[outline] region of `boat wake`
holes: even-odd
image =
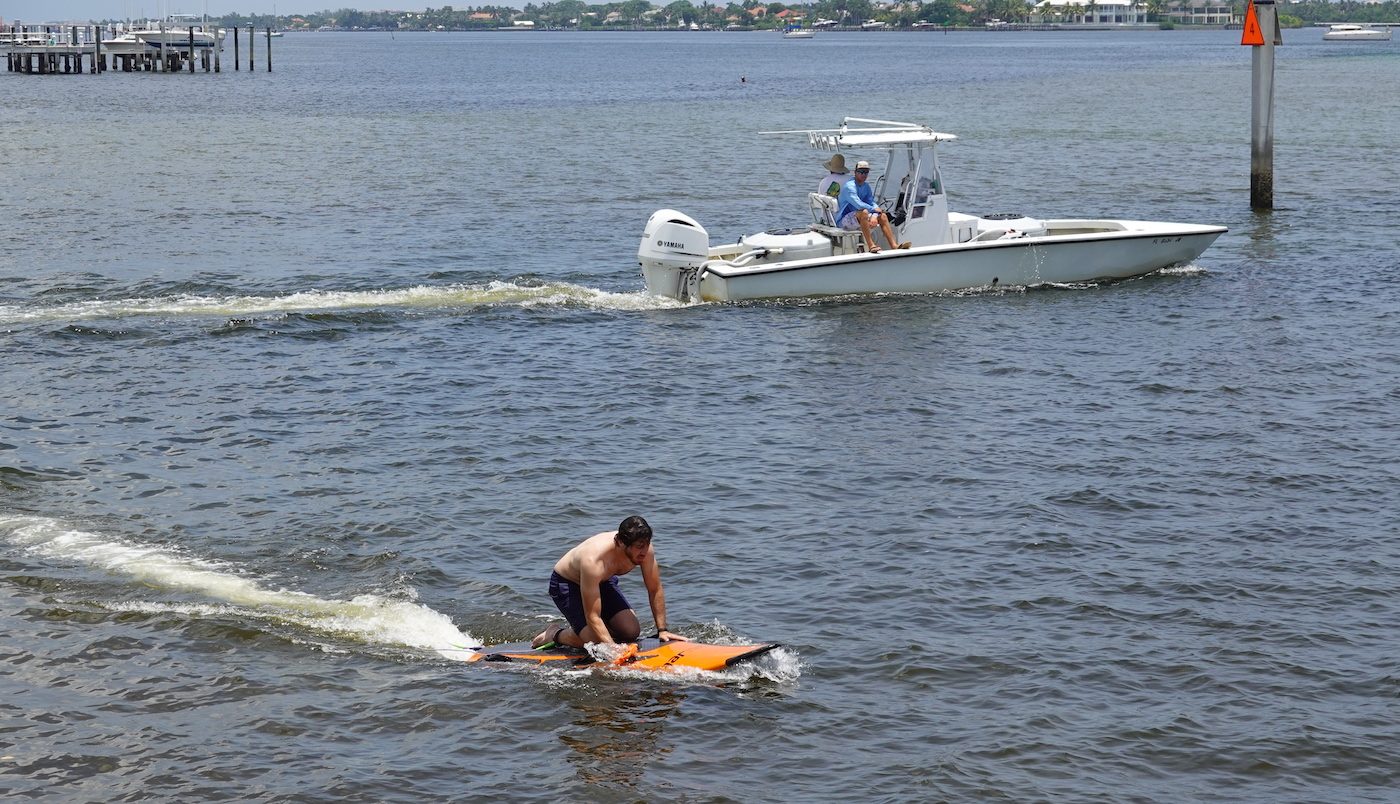
[[[686,306],[677,301],[640,292],[615,293],[570,283],[523,284],[506,281],[493,281],[485,284],[421,285],[407,288],[357,291],[329,291],[313,290],[278,296],[228,296],[182,295],[88,300],[48,306],[0,304],[0,326],[47,322],[140,317],[233,317],[285,313],[311,313],[328,311],[397,309],[415,311],[456,310],[475,307],[555,307],[631,311],[665,309]]]
[[[424,649],[448,643],[478,644],[474,637],[457,629],[448,617],[420,603],[373,594],[361,594],[347,600],[328,599],[301,592],[272,588],[239,572],[236,568],[182,554],[174,549],[140,545],[106,535],[76,529],[57,520],[33,516],[0,516],[0,538],[21,550],[27,556],[47,561],[82,565],[133,581],[160,592],[192,594],[196,599],[190,602],[129,600],[88,602],[106,611],[175,614],[192,618],[228,617],[290,628],[292,641],[313,644],[330,652],[344,652],[344,641],[371,647]]]

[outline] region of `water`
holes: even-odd
[[[1290,32],[1278,55],[1276,211],[1248,211],[1249,55],[1235,32],[822,35],[803,43],[765,34],[291,35],[275,44],[275,73],[6,77],[0,139],[6,248],[0,252],[0,570],[7,636],[0,651],[0,788],[10,796],[86,800],[414,801],[487,797],[610,800],[1394,800],[1400,765],[1394,638],[1397,615],[1397,260],[1392,213],[1400,204],[1395,86],[1400,58],[1393,46],[1324,46],[1317,31]],[[954,207],[964,211],[1183,220],[1231,227],[1197,263],[1121,284],[917,297],[684,306],[643,295],[633,256],[647,214],[672,205],[705,222],[718,242],[761,227],[799,223],[822,156],[761,131],[831,125],[847,114],[920,121],[962,137],[942,152]],[[555,619],[544,588],[549,566],[566,547],[633,512],[656,526],[672,624],[695,637],[785,643],[759,665],[713,678],[666,679],[495,671],[442,660],[433,646],[524,639]],[[640,578],[623,582],[648,623]]]

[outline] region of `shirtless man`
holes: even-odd
[[[621,523],[617,531],[600,533],[588,538],[570,550],[555,564],[549,585],[550,595],[567,620],[569,625],[548,628],[531,640],[534,647],[550,643],[580,648],[589,643],[633,642],[640,636],[641,627],[635,612],[618,588],[618,576],[627,574],[635,567],[641,567],[658,638],[667,641],[688,641],[685,637],[667,630],[664,594],[659,569],[652,546],[652,529],[641,516],[630,516]]]

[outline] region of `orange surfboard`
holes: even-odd
[[[564,647],[533,649],[525,642],[478,648],[465,659],[470,662],[511,663],[572,669],[607,667],[652,671],[687,669],[717,671],[753,659],[778,647],[777,642],[752,645],[723,645],[685,641],[661,642],[655,639],[643,639],[628,648],[620,659],[614,662],[599,662],[583,650]]]

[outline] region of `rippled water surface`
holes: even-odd
[[[1278,55],[1275,212],[1249,211],[1249,55],[1234,32],[821,35],[804,43],[766,34],[301,34],[277,42],[273,74],[3,76],[0,427],[0,792],[83,800],[411,801],[486,798],[622,800],[1393,800],[1400,778],[1396,658],[1400,409],[1397,109],[1400,51],[1392,45],[1324,47],[1317,31],[1290,32]],[[800,223],[821,158],[797,140],[755,132],[835,125],[846,114],[919,121],[961,136],[942,151],[954,207],[968,212],[1180,220],[1231,227],[1197,262],[1127,283],[926,296],[684,306],[642,294],[633,254],[647,214],[668,205],[697,217],[720,243],[757,228]],[[668,678],[497,670],[445,660],[434,648],[525,639],[554,619],[545,579],[559,552],[635,512],[654,524],[673,626],[699,639],[784,642],[758,664],[717,675]],[[639,577],[623,584],[648,621]]]

